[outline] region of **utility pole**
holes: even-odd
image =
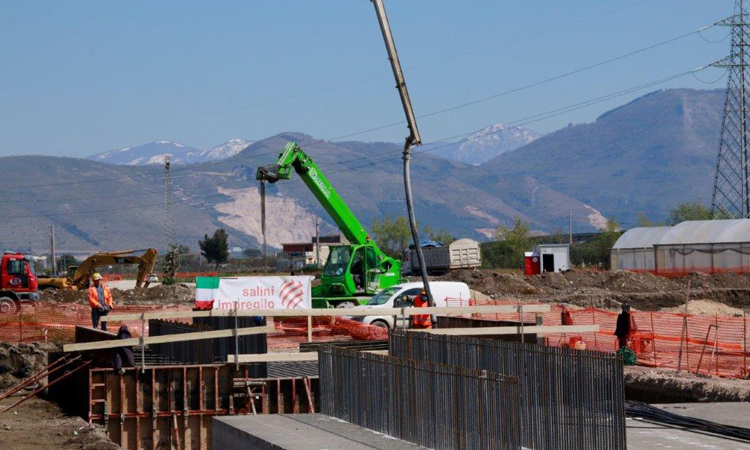
[[[569,244],[571,247],[573,243],[572,232],[572,213],[570,209],[569,211],[569,231]]]
[[[712,215],[714,219],[750,218],[750,179],[748,175],[749,154],[748,99],[749,83],[747,67],[750,60],[749,48],[750,42],[750,25],[743,0],[736,0],[733,16],[720,22],[719,25],[731,27],[731,51],[730,56],[713,65],[729,69],[719,150],[717,159],[712,204]]]
[[[410,174],[411,148],[422,144],[416,120],[398,55],[384,5],[382,0],[372,0],[379,22],[384,41],[406,118],[410,134],[406,137],[403,153],[404,186],[405,190],[407,211],[412,237],[420,267],[421,276],[428,299],[428,306],[436,306],[430,289],[426,266],[423,253],[421,247],[413,205]],[[436,317],[432,315],[433,327],[436,323]]]
[[[320,250],[319,227],[318,218],[316,215],[315,220],[315,235],[316,257],[316,265],[319,269],[320,267]]]
[[[166,241],[166,250],[170,251],[171,245],[175,243],[174,236],[173,211],[173,193],[171,171],[171,159],[170,155],[165,155],[165,213],[164,230]]]
[[[55,246],[55,229],[53,223],[50,227],[51,233],[51,252],[50,250],[51,258],[51,274],[53,277],[57,275],[56,253]]]

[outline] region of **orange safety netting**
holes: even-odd
[[[715,315],[698,315],[671,313],[631,311],[635,326],[628,339],[629,346],[637,355],[639,364],[655,367],[686,370],[690,372],[736,378],[747,378],[750,373],[748,369],[748,328],[750,324],[747,317],[731,317]],[[572,310],[552,304],[550,313],[541,314],[543,325],[562,325],[565,316],[565,325],[580,325],[597,324],[601,327],[599,333],[558,333],[545,335],[547,344],[553,346],[572,346],[577,340],[582,340],[590,350],[613,352],[617,349],[617,340],[614,334],[618,313],[594,308]],[[477,318],[534,323],[536,314],[527,313],[472,315]],[[489,301],[477,302],[483,304],[516,304],[510,301]]]
[[[68,303],[59,303],[55,304],[31,301],[23,301],[16,303],[17,307],[12,313],[0,315],[0,341],[21,342],[49,341],[62,342],[73,342],[76,326],[92,327],[91,308],[87,305]],[[119,305],[112,314],[126,314],[161,311],[191,310],[186,306],[175,306],[163,307],[132,305]],[[142,329],[141,320],[124,322],[134,336],[140,336]],[[122,323],[118,322],[112,322],[108,325],[109,331],[116,331]],[[146,333],[148,325],[146,321]]]
[[[0,315],[0,341],[19,342],[73,342],[75,326],[92,327],[91,310],[88,305],[68,303],[51,304],[42,302],[22,301],[13,313]],[[362,324],[353,320],[336,317],[312,317],[312,336],[314,342],[350,340],[386,340],[388,336],[387,329]],[[274,325],[276,332],[268,335],[268,344],[271,349],[297,348],[300,343],[308,341],[307,317],[285,317],[278,320],[270,319],[269,323]],[[129,314],[147,312],[188,311],[193,310],[188,306],[175,306],[163,307],[151,305],[117,305],[112,314]],[[124,322],[134,336],[140,336],[142,325],[140,320]],[[109,322],[109,331],[116,331],[123,322]],[[190,318],[180,318],[180,322],[192,322]],[[144,327],[148,335],[148,321]]]

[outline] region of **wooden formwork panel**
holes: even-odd
[[[247,366],[243,366],[237,371],[234,365],[164,366],[148,368],[142,373],[139,368],[128,368],[122,375],[110,369],[90,369],[89,374],[89,421],[104,424],[109,439],[128,450],[167,449],[209,449],[211,441],[211,417],[218,415],[293,413],[307,413],[318,411],[318,378],[251,379],[247,375]]]

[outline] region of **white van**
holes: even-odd
[[[423,282],[409,282],[386,288],[371,298],[367,305],[360,306],[356,309],[373,309],[374,314],[378,308],[390,308],[406,306],[410,306],[413,296],[418,295],[423,287]],[[436,307],[453,306],[468,306],[470,295],[469,287],[465,283],[459,282],[436,281],[429,284],[434,302]],[[373,315],[367,316],[352,317],[352,319],[370,325],[391,328],[403,326],[400,319],[393,316],[385,316]]]

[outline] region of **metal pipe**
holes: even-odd
[[[420,271],[429,306],[435,306],[430,287],[424,257],[420,244],[419,235],[413,205],[410,172],[411,147],[421,145],[421,138],[398,55],[385,8],[383,0],[372,0],[376,12],[396,83],[406,117],[407,123],[410,133],[405,142],[403,153],[403,162],[404,184],[408,217],[413,241],[420,266]],[[436,324],[435,315],[431,314],[431,319],[434,327]]]

